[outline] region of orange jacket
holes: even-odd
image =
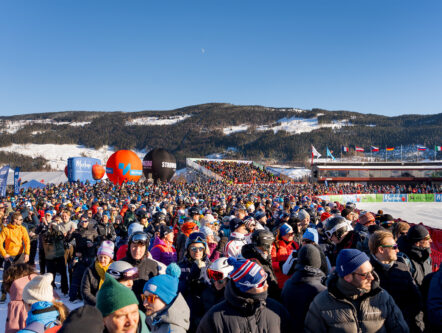
[[[6,254],[7,255],[14,256],[24,253],[30,255],[30,239],[27,231],[24,226],[20,226],[9,224],[0,232],[0,253],[4,258]]]

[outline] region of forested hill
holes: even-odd
[[[94,148],[108,146],[120,149],[149,150],[156,147],[164,148],[175,154],[181,166],[186,157],[201,157],[216,153],[228,153],[228,157],[287,163],[299,163],[309,157],[312,144],[324,152],[327,145],[338,156],[342,145],[350,146],[350,155],[355,145],[369,149],[371,145],[382,148],[389,146],[425,145],[430,148],[442,144],[442,113],[434,115],[405,115],[393,117],[344,111],[329,111],[320,109],[304,110],[289,108],[274,108],[258,106],[239,106],[228,104],[203,104],[167,111],[113,112],[98,112],[76,111],[22,115],[7,117],[0,117],[0,147],[26,143],[43,144],[76,144]],[[0,164],[13,160],[27,160],[18,151],[11,154],[0,153]],[[43,160],[35,161],[27,169],[44,168],[44,155]]]

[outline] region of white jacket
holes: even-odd
[[[242,234],[243,233],[232,232],[229,239],[230,239],[226,245],[224,251],[224,256],[229,257],[242,258],[241,251],[243,246],[248,243],[246,239],[246,235]]]

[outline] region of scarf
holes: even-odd
[[[100,289],[105,279],[105,274],[108,268],[112,262],[112,259],[108,265],[103,267],[98,261],[95,261],[95,265],[94,266],[100,278],[99,285],[99,289]]]

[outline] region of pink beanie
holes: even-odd
[[[97,255],[106,255],[113,259],[114,255],[114,243],[111,241],[103,241],[98,251]]]

